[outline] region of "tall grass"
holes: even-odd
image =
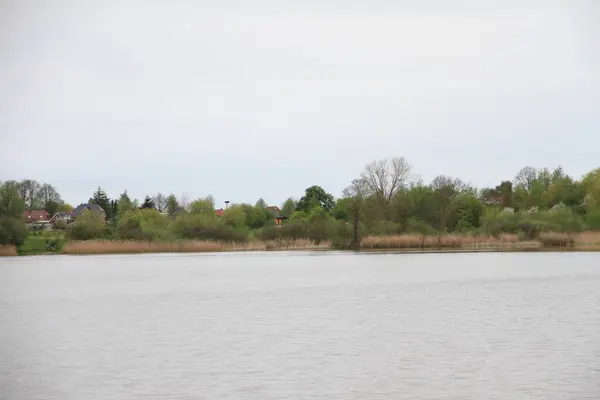
[[[514,234],[501,234],[496,236],[447,234],[434,236],[430,235],[408,234],[377,236],[368,236],[362,239],[360,248],[364,250],[478,250],[482,251],[491,250],[553,249],[557,248],[589,250],[600,250],[600,232],[564,233],[548,232],[539,234],[536,239],[530,240],[525,236]],[[192,240],[172,241],[121,241],[101,240],[73,241],[66,243],[62,250],[63,254],[173,253],[251,251],[288,250],[320,250],[332,248],[332,242],[326,241],[317,243],[308,239],[277,239],[273,240],[252,240],[246,243]],[[17,255],[14,246],[0,246],[0,255]]]
[[[399,235],[377,236],[369,236],[362,239],[361,244],[361,249],[484,249],[518,247],[524,247],[533,244],[528,241],[520,242],[518,236],[513,234],[503,234],[498,237],[490,236],[459,235],[453,234],[434,236],[407,234]]]
[[[12,245],[0,245],[0,257],[3,256],[16,256],[18,255],[16,246]]]
[[[325,249],[330,248],[330,242],[322,242],[317,245],[313,241],[302,239],[290,240],[256,241],[245,243],[236,243],[212,241],[171,241],[157,242],[135,241],[115,241],[101,240],[75,241],[67,243],[62,250],[62,254],[98,254],[153,253],[219,252],[246,251],[287,250],[298,250]]]
[[[525,236],[521,236],[514,234],[502,234],[495,236],[458,235],[452,234],[436,236],[414,235],[407,234],[403,235],[371,236],[363,238],[360,248],[369,250],[384,249],[396,249],[400,250],[421,249],[458,249],[467,250],[504,249],[508,250],[513,249],[559,248],[600,249],[600,232],[565,233],[549,232],[543,232],[535,239],[530,240]]]

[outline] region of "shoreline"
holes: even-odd
[[[12,246],[0,246],[0,256],[57,255],[131,254],[192,253],[246,252],[269,251],[344,251],[362,253],[386,253],[409,254],[436,253],[474,253],[527,252],[600,252],[600,232],[592,232],[572,233],[544,233],[534,239],[521,238],[517,235],[505,234],[496,237],[449,234],[445,235],[432,236],[408,234],[363,237],[358,247],[353,247],[348,239],[339,244],[326,241],[315,242],[308,239],[283,239],[263,241],[257,240],[241,243],[200,240],[151,241],[104,240],[70,241],[64,242],[54,249],[26,246],[19,248]]]
[[[237,253],[298,252],[339,252],[361,254],[458,254],[481,253],[533,253],[538,252],[549,253],[553,252],[560,253],[587,253],[600,252],[600,245],[595,246],[555,247],[506,247],[470,248],[387,248],[366,249],[364,248],[356,249],[342,249],[318,247],[294,248],[260,249],[212,250],[192,251],[138,251],[104,251],[82,252],[46,252],[22,254],[0,254],[0,258],[5,257],[66,256],[114,255],[129,255],[142,254],[147,255],[156,254],[172,254]]]

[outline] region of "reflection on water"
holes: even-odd
[[[60,256],[0,259],[0,399],[471,399],[600,399],[600,255],[577,253],[402,255],[323,253],[253,253],[245,254],[170,255],[75,257]]]

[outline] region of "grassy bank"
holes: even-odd
[[[360,250],[369,251],[386,250],[401,251],[507,251],[559,249],[581,251],[600,251],[600,232],[572,233],[542,233],[534,240],[525,240],[518,235],[508,234],[492,236],[459,235],[453,234],[433,236],[412,234],[369,236],[363,238],[360,245]],[[308,239],[270,240],[252,240],[246,243],[193,240],[167,241],[131,241],[103,240],[71,241],[58,248],[47,250],[46,245],[47,236],[32,236],[18,249],[13,246],[0,246],[0,256],[7,256],[55,253],[79,255],[92,254],[176,253],[226,252],[247,251],[301,250],[325,250],[334,248],[331,242],[325,241],[318,244]]]
[[[20,255],[59,254],[60,253],[64,244],[64,235],[57,232],[37,232],[29,235],[23,244],[17,247],[16,251]]]
[[[265,241],[252,241],[248,243],[232,243],[212,241],[187,241],[155,242],[131,241],[110,241],[96,240],[67,242],[62,251],[63,254],[109,254],[142,253],[179,253],[212,252],[257,251],[280,250],[322,250],[331,248],[330,242],[322,242],[318,244],[308,240],[302,239],[295,240]]]

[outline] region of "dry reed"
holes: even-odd
[[[79,241],[68,242],[64,247],[62,253],[65,254],[117,254],[140,253],[177,253],[210,252],[255,251],[278,250],[308,250],[325,249],[330,248],[330,242],[322,242],[318,245],[309,240],[297,239],[299,240],[275,241],[253,241],[246,243],[229,243],[213,241],[184,241],[162,242],[127,241],[111,241],[101,240]]]
[[[16,247],[13,245],[0,245],[0,257],[3,256],[16,256],[18,255]]]

